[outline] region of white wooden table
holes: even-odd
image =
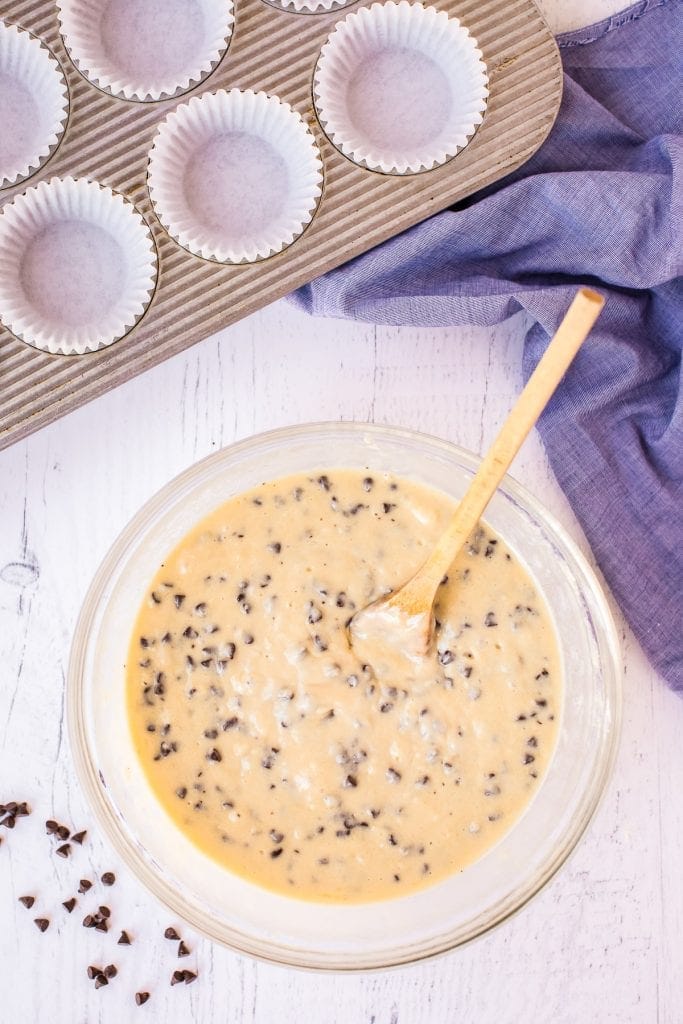
[[[615,775],[590,831],[571,860],[533,904],[495,933],[438,961],[389,973],[343,977],[311,975],[252,962],[195,936],[145,892],[100,839],[75,778],[64,724],[64,679],[72,629],[88,583],[107,547],[140,505],[170,478],[212,450],[255,432],[295,422],[340,418],[394,423],[441,435],[480,452],[489,444],[520,387],[524,321],[519,316],[496,329],[389,329],[309,318],[279,302],[0,454],[0,800],[27,799],[34,811],[11,832],[0,829],[0,1024],[124,1024],[135,1020],[332,1024],[517,1024],[521,1022],[673,1024],[683,1021],[683,891],[680,865],[683,846],[683,701],[673,696],[651,670],[615,608],[623,643],[625,722]],[[516,462],[515,476],[542,498],[587,554],[587,545],[548,467],[540,442],[533,436]],[[556,30],[587,22],[621,7],[619,0],[568,3],[546,0],[545,9]],[[58,859],[43,826],[47,817],[90,831],[85,844],[67,860]],[[69,917],[61,905],[83,878],[95,879],[107,869],[118,875],[113,889],[94,888]],[[109,935],[82,928],[83,914],[101,902],[113,908]],[[86,965],[114,962],[120,974],[99,992],[86,977]],[[193,954],[181,962],[161,933],[171,923],[182,933]],[[180,966],[200,971],[196,985],[169,987],[170,974]],[[138,989],[152,992],[148,1004],[138,1010],[132,997]],[[115,945],[121,927],[135,939],[131,948]],[[33,925],[34,916],[52,921],[44,935]],[[37,898],[29,912],[17,901],[25,893]]]

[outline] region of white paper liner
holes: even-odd
[[[291,244],[313,217],[322,188],[322,164],[317,145],[306,123],[289,105],[261,92],[235,90],[206,93],[178,106],[160,126],[149,158],[148,187],[159,220],[174,240],[196,255],[224,263],[252,262],[276,254]]]
[[[8,187],[35,172],[53,152],[63,134],[68,115],[68,90],[58,62],[43,44],[25,31],[0,21],[0,188]]]
[[[57,7],[63,39],[71,58],[83,75],[96,85],[119,97],[142,101],[153,101],[177,95],[202,80],[213,70],[225,51],[231,35],[234,18],[233,0],[58,0]]]
[[[108,346],[125,334],[144,313],[155,287],[157,268],[156,250],[144,219],[124,197],[87,179],[55,178],[27,190],[0,212],[0,321],[22,341],[51,353],[80,354]]]
[[[267,0],[272,6],[279,7],[298,13],[315,13],[326,12],[332,10],[337,10],[343,7],[347,7],[356,2],[356,0]]]
[[[406,1],[378,4],[347,14],[323,46],[314,75],[314,96],[318,118],[329,139],[351,160],[376,171],[401,174],[428,170],[448,160],[467,144],[484,115],[488,93],[488,79],[482,55],[473,38],[459,20],[435,9]]]

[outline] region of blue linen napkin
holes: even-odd
[[[681,345],[683,334],[683,292],[681,275],[683,140],[681,136],[682,102],[683,8],[678,0],[646,0],[605,21],[558,38],[564,65],[564,95],[558,120],[546,142],[528,163],[502,181],[305,286],[291,299],[314,315],[354,318],[384,324],[450,325],[499,323],[523,307],[536,321],[526,336],[522,367],[528,378],[579,285],[587,284],[605,293],[608,301],[596,327],[540,421],[539,429],[555,474],[582,525],[597,560],[630,625],[651,660],[672,687],[683,692],[682,554],[683,408]]]

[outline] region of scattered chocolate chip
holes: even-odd
[[[68,839],[70,835],[70,831],[67,827],[63,825],[59,825],[56,831],[57,835],[62,842],[64,842]]]
[[[181,983],[185,980],[184,975],[184,971],[180,970],[175,970],[172,975],[170,984],[173,986],[177,984]]]
[[[111,914],[110,908],[106,906],[101,906],[98,908],[99,912],[99,916],[103,919],[108,919]]]
[[[94,980],[101,973],[101,968],[91,965],[87,969],[87,975],[90,980]]]
[[[28,816],[30,814],[30,810],[26,802],[22,802],[18,804],[14,813],[18,817]]]
[[[164,938],[174,941],[179,941],[180,937],[176,931],[173,927],[170,926],[165,929],[164,934]]]
[[[150,996],[150,992],[137,992],[135,995],[135,999],[136,1005],[140,1006],[145,1004],[149,1000]]]
[[[72,912],[76,905],[76,899],[72,897],[62,903],[63,907],[67,910],[68,914]]]
[[[35,898],[32,896],[23,896],[18,898],[18,900],[26,909],[30,909],[35,903]]]
[[[101,972],[96,976],[95,981],[95,988],[98,989],[104,986],[108,985],[108,980],[106,976]]]
[[[83,830],[77,833],[76,833],[71,836],[71,840],[79,845],[82,845],[86,835],[87,835],[87,831]]]
[[[279,847],[271,851],[270,855],[271,859],[276,859],[282,855],[283,851],[283,847]]]
[[[193,972],[185,969],[182,973],[185,984],[190,984],[197,979],[197,974]]]
[[[179,943],[177,956],[181,958],[189,955],[190,950],[182,940]]]
[[[94,917],[91,915],[86,915],[82,923],[84,928],[91,928],[95,927],[96,922]]]
[[[207,759],[216,762],[222,762],[222,756],[220,752],[217,748],[212,748],[207,754]]]
[[[81,894],[85,894],[92,886],[92,882],[86,879],[81,879],[79,885],[78,892]]]
[[[103,973],[107,979],[115,978],[118,972],[116,967],[114,964],[110,964],[104,967]]]
[[[101,877],[102,883],[107,886],[111,886],[115,883],[116,879],[114,872],[105,872]]]
[[[496,621],[494,612],[488,612],[485,617],[484,622],[486,627],[497,627],[498,625],[497,621]]]
[[[57,855],[63,858],[68,858],[71,851],[71,847],[69,843],[66,843],[56,849]]]
[[[46,831],[49,836],[58,832],[59,824],[55,821],[51,819],[45,822]]]
[[[94,925],[94,928],[97,930],[105,933],[108,932],[108,924],[106,919],[98,919]]]
[[[48,919],[42,918],[35,918],[34,923],[43,934],[48,928],[50,923]]]
[[[180,799],[185,799],[187,796],[187,792],[188,792],[186,787],[179,787],[176,791],[176,796]]]
[[[125,930],[122,930],[119,938],[116,944],[123,945],[131,945],[131,940],[128,934]]]

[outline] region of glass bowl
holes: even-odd
[[[179,830],[155,799],[132,746],[126,711],[124,666],[133,623],[149,581],[166,554],[197,521],[228,498],[269,479],[296,472],[351,467],[378,472],[386,469],[439,489],[456,498],[463,496],[480,459],[445,441],[406,430],[355,423],[304,425],[262,434],[219,451],[185,471],[145,504],[111,547],[90,587],[75,632],[68,674],[68,722],[77,771],[98,822],[128,866],[154,895],[201,933],[240,952],[281,964],[334,971],[368,970],[409,963],[443,953],[484,933],[525,905],[557,871],[585,831],[607,782],[615,753],[620,715],[620,656],[614,625],[603,593],[586,561],[560,526],[531,495],[507,477],[487,509],[486,518],[531,572],[554,617],[564,671],[564,699],[557,745],[547,773],[525,813],[495,847],[465,871],[420,892],[386,901],[352,905],[314,904],[269,892],[227,871],[198,850]]]

